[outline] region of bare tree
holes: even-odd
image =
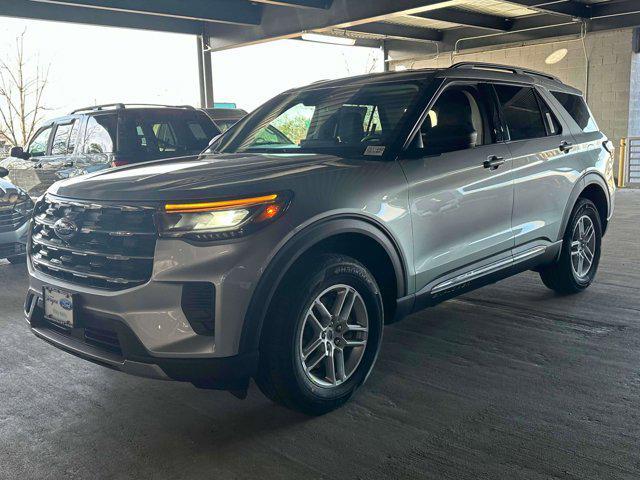
[[[30,61],[25,54],[24,42],[26,30],[16,38],[14,55],[0,58],[0,138],[4,137],[9,144],[16,145],[26,145],[29,139],[42,119],[42,114],[46,109],[43,104],[43,97],[47,84],[49,67],[44,68],[37,64],[33,66],[29,65]]]

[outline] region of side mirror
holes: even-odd
[[[0,167],[0,178],[4,178],[5,177],[9,174],[9,170],[3,167]]]
[[[23,148],[19,146],[16,146],[11,148],[10,152],[10,156],[16,158],[25,159],[25,160],[29,158],[28,154],[24,152]]]

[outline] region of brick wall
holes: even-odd
[[[640,76],[640,62],[637,55],[632,54],[632,29],[625,29],[586,35],[585,42],[589,63],[589,77],[587,90],[586,64],[582,41],[574,39],[560,39],[551,43],[526,45],[470,54],[455,55],[452,61],[479,61],[527,67],[556,75],[564,82],[587,93],[587,100],[601,128],[617,146],[620,138],[628,136],[632,126],[632,134],[640,134],[640,101],[639,78],[631,95],[631,80],[632,64],[635,73]],[[443,54],[437,59],[424,60],[414,59],[409,62],[392,62],[391,69],[401,65],[412,68],[445,67],[451,65],[451,55]],[[568,51],[567,56],[556,65],[548,65],[544,62],[550,54],[565,47]],[[633,102],[630,120],[630,101],[636,97],[638,102]]]

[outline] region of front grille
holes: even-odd
[[[111,290],[119,290],[146,283],[151,276],[156,239],[153,208],[89,203],[63,200],[48,196],[34,209],[30,256],[34,268],[48,275],[80,285]],[[75,234],[60,236],[55,232],[54,226],[59,219],[64,219],[77,227]]]
[[[23,213],[16,210],[12,207],[6,207],[0,204],[0,233],[9,232],[15,231],[19,227],[24,224],[28,217]]]

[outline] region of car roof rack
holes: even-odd
[[[452,65],[449,69],[457,69],[462,68],[479,69],[492,70],[508,72],[515,74],[526,75],[533,75],[543,77],[555,81],[562,82],[559,78],[553,75],[538,71],[525,68],[508,66],[499,64],[476,62],[469,62],[459,62]]]
[[[194,109],[194,107],[190,105],[173,105],[159,104],[137,103],[126,104],[124,103],[113,103],[109,104],[96,105],[77,109],[76,109],[71,112],[71,114],[75,114],[83,112],[101,111],[107,109],[125,109],[128,107],[160,107],[173,108]]]

